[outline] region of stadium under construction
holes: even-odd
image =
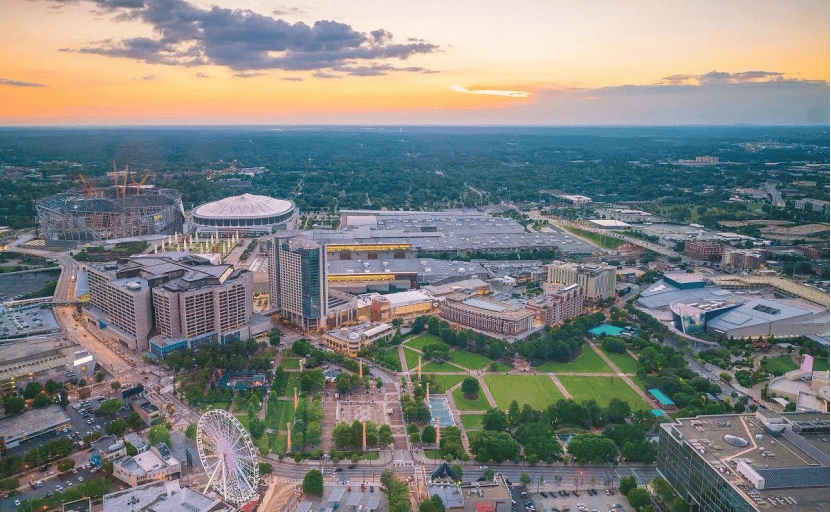
[[[116,186],[100,188],[87,187],[87,191],[75,190],[40,199],[35,205],[42,238],[48,241],[98,241],[147,235],[171,235],[182,232],[185,218],[180,193],[170,189],[159,189],[149,186]]]

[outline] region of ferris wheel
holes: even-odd
[[[237,505],[241,505],[255,498],[258,492],[259,472],[256,450],[247,431],[237,419],[225,410],[214,409],[204,414],[198,422],[196,439],[199,457],[209,479],[203,493],[212,487],[227,501]]]

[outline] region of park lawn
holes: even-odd
[[[467,430],[481,430],[483,423],[483,416],[479,414],[463,414],[465,415],[460,415],[462,424]]]
[[[447,362],[431,362],[427,364],[422,366],[422,372],[426,373],[447,372],[455,372],[462,373],[466,371],[458,367]]]
[[[441,450],[433,449],[428,449],[430,450],[425,450],[424,453],[425,457],[436,460],[441,460],[445,459],[443,458]]]
[[[459,374],[461,375],[429,375],[436,384],[442,387],[441,392],[445,391],[459,383],[460,383],[468,376]],[[423,374],[423,377],[428,377],[428,375]],[[440,392],[438,391],[430,390],[432,392]]]
[[[624,374],[633,374],[637,372],[638,362],[627,353],[618,353],[606,351],[601,348],[601,350]]]
[[[386,359],[390,360],[393,365],[393,370],[400,372],[404,369],[401,369],[399,354],[397,346],[392,348],[388,349],[381,354]]]
[[[496,367],[494,371],[492,372],[507,372],[511,370],[511,367],[500,362],[492,362],[491,365],[495,365]],[[490,366],[489,369],[490,371]]]
[[[423,351],[424,346],[429,344],[436,343],[445,343],[440,338],[429,334],[422,334],[407,341],[404,345],[418,350]]]
[[[781,355],[781,356],[764,361],[763,366],[766,371],[778,376],[782,375],[790,371],[799,368],[791,359],[790,355]]]
[[[300,358],[283,358],[280,364],[284,370],[296,369],[300,369]]]
[[[825,358],[814,358],[813,371],[824,372],[829,370],[829,359]]]
[[[629,376],[629,380],[630,378],[641,390],[646,391],[647,387],[646,379],[642,379],[636,375],[634,376]]]
[[[293,401],[285,401],[282,406],[280,414],[280,419],[278,425],[279,429],[285,430],[287,423],[292,422],[294,417],[294,408]]]
[[[248,414],[236,414],[235,416],[240,422],[246,430],[248,430],[250,421]]]
[[[461,350],[455,350],[451,352],[451,361],[456,364],[472,370],[480,369],[492,362],[487,357],[467,351]]]
[[[483,391],[480,390],[477,398],[473,400],[466,399],[460,387],[452,392],[452,396],[456,406],[461,411],[483,411],[491,408]]]
[[[582,354],[570,362],[566,363],[552,361],[546,362],[536,367],[538,371],[551,373],[566,372],[578,372],[582,373],[595,372],[604,372],[611,373],[612,369],[608,365],[597,353],[588,346],[584,346],[582,350]]]
[[[286,389],[284,395],[293,399],[294,391],[295,386],[298,392],[298,397],[302,396],[303,392],[301,391],[298,376],[299,374],[294,373],[290,374],[290,378],[287,384]]]
[[[645,400],[632,388],[618,376],[611,377],[564,376],[557,376],[563,385],[578,403],[586,400],[595,399],[599,406],[606,407],[611,399],[616,397],[628,403],[632,409],[651,409],[649,403]]]
[[[419,358],[420,354],[407,347],[404,347],[405,359],[407,366],[409,370],[415,369],[418,365]]]
[[[486,375],[485,381],[499,408],[505,410],[509,408],[512,401],[516,399],[521,409],[525,403],[538,410],[543,410],[549,405],[564,397],[551,379],[545,375]]]
[[[287,433],[278,433],[269,438],[269,444],[272,452],[280,454],[286,452],[287,438]]]

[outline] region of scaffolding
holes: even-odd
[[[182,232],[185,216],[180,193],[170,189],[160,189],[144,186],[142,180],[141,184],[108,187],[94,189],[94,195],[89,187],[85,190],[73,190],[37,200],[35,206],[42,236],[45,240],[76,241],[98,241],[148,235],[170,235]]]

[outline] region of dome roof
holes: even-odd
[[[247,194],[230,197],[198,206],[193,211],[193,215],[203,218],[219,218],[223,219],[271,217],[289,212],[294,208],[293,202],[259,195]]]

